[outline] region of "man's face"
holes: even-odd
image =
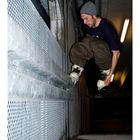
[[[93,27],[94,28],[96,24],[96,16],[92,16],[87,14],[81,14],[81,17],[84,22],[84,24],[85,24],[90,27]]]

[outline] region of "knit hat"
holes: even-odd
[[[97,15],[96,8],[95,4],[93,2],[89,1],[85,3],[82,7],[80,11],[80,14],[86,14],[93,15]]]

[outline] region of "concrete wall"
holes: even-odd
[[[78,134],[80,129],[80,108],[80,103],[78,99],[77,91],[70,81],[69,77],[67,73],[65,73],[64,62],[66,55],[62,48],[52,33],[49,29],[30,0],[9,0],[8,3],[8,139],[15,140],[13,139],[24,140],[28,139],[35,140],[58,140],[64,136],[68,138]],[[71,38],[74,34],[73,32],[70,34]],[[72,38],[72,42],[75,40]],[[71,29],[74,27],[72,25]]]

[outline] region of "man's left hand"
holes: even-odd
[[[112,75],[110,74],[109,74],[104,81],[105,86],[108,86],[110,84]]]

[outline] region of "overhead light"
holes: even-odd
[[[120,41],[120,42],[124,42],[124,41],[128,27],[129,23],[129,19],[127,17],[124,22],[124,23],[121,36]]]

